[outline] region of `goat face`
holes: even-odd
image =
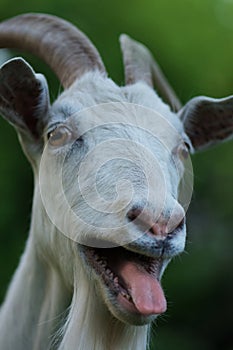
[[[170,259],[184,249],[185,237],[184,209],[178,202],[178,187],[184,171],[184,162],[188,156],[187,144],[191,144],[184,132],[182,124],[176,116],[167,109],[165,117],[150,108],[132,104],[140,91],[142,104],[150,96],[150,104],[162,104],[150,88],[143,84],[121,89],[105,79],[98,76],[91,85],[95,92],[104,87],[118,102],[107,102],[107,93],[102,97],[90,96],[90,81],[94,80],[91,75],[87,75],[61,96],[51,109],[51,118],[45,130],[45,145],[40,166],[40,187],[44,206],[52,222],[67,236],[78,243],[77,247],[89,274],[93,274],[110,309],[121,320],[136,324],[148,322],[158,314],[165,311],[166,303],[159,281],[166,265]],[[93,98],[93,107],[76,105],[74,101],[81,101],[84,93],[86,100]]]
[[[69,87],[50,108],[48,100],[48,89],[44,77],[35,73],[29,65],[21,59],[11,60],[2,67],[0,73],[0,111],[18,130],[23,148],[34,169],[36,186],[33,217],[34,231],[42,251],[53,257],[53,261],[66,279],[72,284],[71,257],[79,260],[90,283],[94,283],[97,290],[114,316],[124,322],[132,324],[146,324],[166,310],[166,301],[159,281],[169,260],[184,249],[186,231],[185,226],[185,210],[189,201],[192,185],[185,189],[185,197],[180,191],[180,184],[187,166],[189,175],[191,170],[187,149],[196,150],[232,136],[232,120],[228,112],[231,108],[232,98],[217,100],[200,97],[192,100],[175,115],[148,85],[149,74],[141,71],[140,65],[151,67],[151,56],[145,48],[124,36],[122,43],[126,66],[126,80],[133,85],[120,88],[104,75],[99,58],[93,64],[93,47],[89,48],[89,60],[95,69],[83,70],[80,78],[70,70],[64,85]],[[164,97],[178,109],[179,104],[162,76]],[[129,60],[130,47],[140,67],[133,71],[134,64]],[[48,22],[58,21],[62,27],[64,23],[50,16]],[[63,61],[53,55],[60,69]],[[71,243],[64,246],[64,234]],[[35,15],[30,15],[25,21],[31,21]],[[44,27],[43,16],[37,22],[42,21],[42,31]],[[51,41],[45,49],[51,50]],[[76,64],[76,71],[80,70],[80,64]],[[63,70],[60,74],[62,80],[65,75]],[[159,67],[153,66],[153,72]]]

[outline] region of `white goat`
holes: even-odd
[[[166,310],[166,302],[160,282],[163,271],[172,257],[183,251],[186,232],[184,216],[184,210],[178,200],[179,185],[184,169],[183,163],[188,156],[188,150],[198,150],[231,137],[233,132],[232,111],[233,97],[218,100],[202,97],[194,98],[181,109],[180,104],[146,47],[123,35],[121,41],[125,67],[126,87],[120,87],[107,77],[104,66],[95,48],[82,33],[70,24],[56,17],[41,14],[26,14],[11,19],[0,24],[0,47],[24,49],[39,56],[48,63],[58,76],[65,89],[53,105],[49,106],[49,94],[45,78],[40,74],[35,74],[32,68],[20,57],[5,62],[0,71],[0,112],[17,130],[23,149],[31,164],[34,172],[35,186],[30,232],[25,251],[10,286],[0,312],[0,350],[64,349],[69,350],[141,350],[147,348],[150,324],[158,315]],[[154,82],[165,103],[160,99],[153,89]],[[174,113],[166,103],[172,106]]]

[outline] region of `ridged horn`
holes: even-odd
[[[46,62],[55,73],[59,79],[64,88],[68,88],[74,81],[84,73],[91,70],[98,70],[104,73],[105,69],[104,65],[97,50],[87,37],[73,25],[66,21],[55,16],[43,14],[33,14],[28,14],[20,15],[0,23],[0,48],[13,48],[27,51],[39,57]]]
[[[148,49],[143,45],[124,34],[120,35],[120,42],[123,55],[124,66],[125,72],[125,81],[126,85],[135,83],[138,81],[143,81],[150,86],[155,87],[158,92],[167,103],[171,106],[174,111],[179,111],[182,105],[179,100],[174,91],[163,74],[160,68],[154,59],[152,55]]]

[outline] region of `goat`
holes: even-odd
[[[189,154],[231,138],[233,131],[232,109],[233,97],[218,99],[203,97],[193,98],[183,107],[146,47],[123,34],[120,39],[124,62],[126,87],[119,87],[108,77],[103,63],[96,49],[85,35],[68,22],[50,15],[38,14],[24,14],[0,23],[0,47],[24,49],[38,56],[46,62],[57,75],[64,88],[57,100],[50,106],[47,82],[43,75],[35,73],[29,64],[22,58],[9,59],[0,69],[0,112],[17,130],[22,147],[32,166],[35,184],[30,233],[23,256],[13,278],[0,311],[0,346],[2,350],[57,349],[62,350],[141,350],[147,348],[151,322],[166,309],[166,301],[160,281],[165,268],[172,258],[183,251],[186,237],[185,206],[191,194],[191,185],[181,206],[179,193],[180,183],[184,175]],[[162,98],[153,90],[154,84]]]

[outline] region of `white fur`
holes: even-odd
[[[150,325],[135,326],[127,324],[115,318],[107,306],[106,291],[102,290],[93,271],[84,266],[75,242],[65,236],[51,223],[42,201],[39,180],[39,165],[41,160],[39,154],[34,164],[35,180],[35,188],[30,233],[26,248],[10,286],[0,314],[0,350],[37,350],[41,349],[78,350],[142,350],[147,348]],[[180,140],[176,136],[185,137],[181,122],[151,89],[143,83],[121,88],[98,73],[88,73],[60,96],[51,109],[51,123],[59,122],[68,123],[82,133],[86,130],[91,130],[87,147],[97,147],[98,143],[108,140],[109,134],[112,139],[121,139],[141,145],[136,150],[131,147],[112,148],[110,153],[115,150],[123,157],[129,157],[148,170],[150,195],[148,205],[151,212],[156,213],[156,206],[151,199],[159,197],[158,180],[154,171],[157,167],[146,160],[155,157],[159,162],[165,176],[169,196],[165,200],[165,212],[171,212],[175,207],[178,216],[183,212],[177,201],[177,190],[179,178],[172,170],[168,152],[164,152],[163,148],[145,137],[141,128],[159,136],[171,151]],[[132,198],[135,203],[145,196],[146,185],[139,177],[136,171],[126,162],[126,166],[113,173],[109,164],[108,170],[99,181],[99,188],[102,198],[98,204],[96,195],[87,189],[92,189],[96,180],[91,174],[93,164],[91,162],[86,165],[91,175],[83,179],[83,187],[88,200],[93,201],[95,205],[107,205],[115,211],[129,199],[115,192],[118,180],[126,171],[131,182],[137,189]],[[75,210],[80,210],[85,217],[91,217],[98,227],[90,231],[84,223],[76,232],[76,223],[70,221],[62,210],[63,206],[59,191],[51,198],[58,221],[68,232],[78,233],[78,241],[90,235],[114,241],[113,231],[108,228],[104,231],[98,229],[102,218],[85,207],[80,197],[80,193],[76,183],[75,165],[69,163],[65,171],[71,175],[64,178],[67,197]],[[76,118],[75,113],[82,111],[89,107],[110,102],[116,103],[116,113],[109,117],[110,122],[128,124],[121,128],[104,127],[105,115],[101,121],[101,114],[96,113],[95,118],[87,121],[80,113]],[[147,118],[139,113],[141,106],[154,110],[164,116],[176,133],[170,133],[152,122],[151,116]],[[45,162],[51,160],[56,155],[52,168],[47,169],[48,179],[55,174],[54,170],[69,147],[67,145],[59,150],[44,149]],[[173,244],[178,253],[184,249],[185,229]],[[136,104],[140,107],[131,106],[134,113],[124,115],[118,112],[127,109],[128,103]],[[50,194],[57,189],[50,183],[44,183],[45,193]],[[130,239],[134,239],[134,229],[130,227],[123,233]],[[115,217],[111,224],[123,223],[125,217],[125,211],[123,216]],[[104,154],[96,152],[96,158],[92,161],[99,164]],[[99,126],[99,130],[92,129],[96,122]],[[131,126],[138,126],[136,132]]]

